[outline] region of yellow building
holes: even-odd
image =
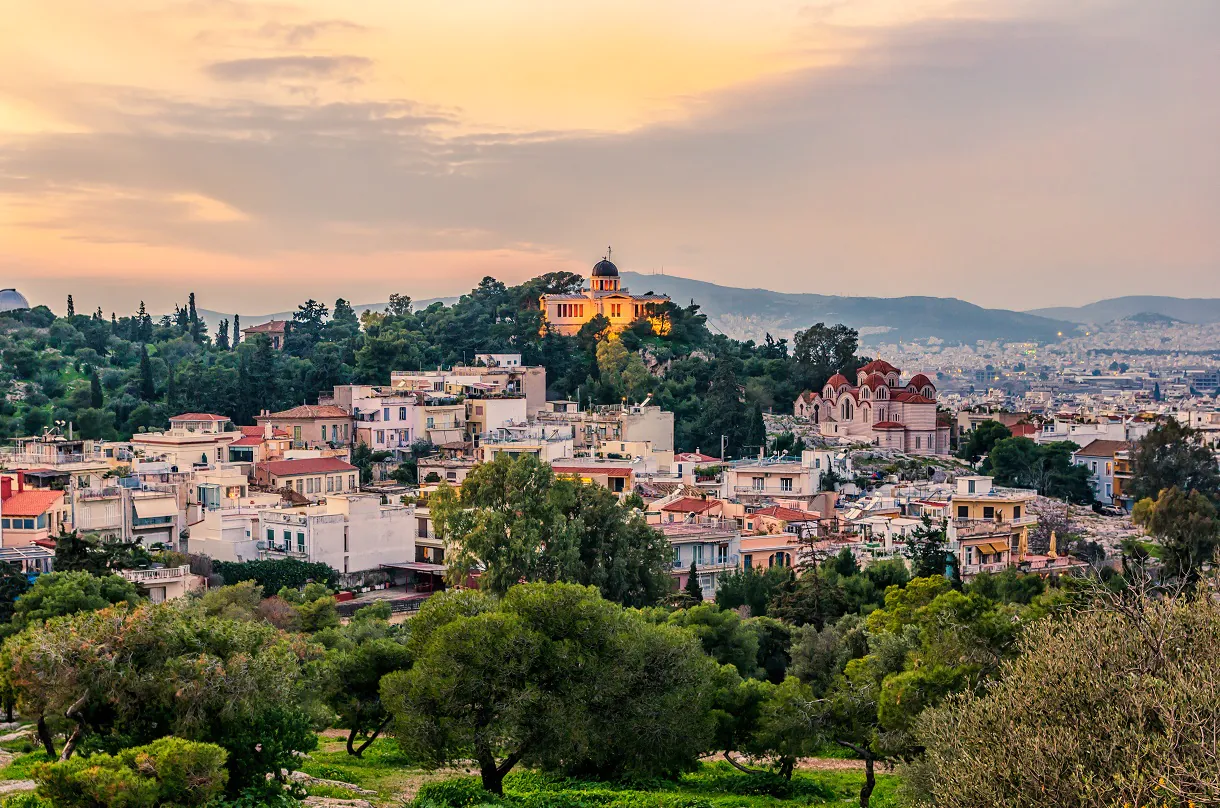
[[[1029,509],[1037,494],[1033,491],[993,488],[993,478],[984,476],[966,476],[957,478],[957,486],[950,503],[949,541],[957,544],[960,574],[966,580],[981,572],[999,572],[1018,563],[1022,548],[1027,548],[1030,528],[1037,524],[1037,518]]]
[[[560,334],[568,336],[575,335],[583,325],[600,314],[609,320],[613,331],[621,330],[647,313],[647,305],[669,302],[668,296],[656,294],[634,295],[621,285],[618,268],[608,257],[595,264],[591,271],[589,288],[575,293],[544,295],[540,298],[540,305],[549,328]]]

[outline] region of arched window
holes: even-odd
[[[814,424],[820,423],[820,405],[814,403],[812,410],[812,417]]]
[[[852,417],[852,409],[851,400],[848,398],[843,401],[841,408],[841,415],[843,420],[850,420]]]
[[[886,388],[883,387],[878,389],[877,394],[878,399],[884,400],[888,398],[888,392]]]
[[[925,386],[922,391],[923,396],[931,399],[934,398],[934,392],[930,386]]]
[[[870,394],[869,388],[863,387],[860,392],[862,399],[868,399]]]

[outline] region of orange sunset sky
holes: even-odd
[[[1215,0],[514,0],[323,0],[263,3],[234,0],[11,0],[0,33],[0,282],[60,311],[70,291],[79,310],[130,311],[141,298],[156,313],[197,292],[201,307],[254,314],[291,308],[307,297],[376,303],[395,291],[419,298],[457,294],[488,274],[510,282],[558,268],[584,272],[610,242],[621,269],[668,272],[735,286],[860,295],[932,294],[1009,308],[1072,304],[1125,294],[1220,295],[1220,3]]]

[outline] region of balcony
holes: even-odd
[[[1036,524],[1038,520],[1034,517],[1023,517],[1018,519],[1001,521],[982,519],[953,519],[952,523],[958,539],[991,535],[1007,535],[1022,527]]]
[[[976,575],[984,572],[991,573],[999,573],[1009,569],[1011,565],[1007,562],[997,563],[965,565],[961,569],[963,575]]]
[[[191,574],[189,566],[184,565],[176,567],[141,570],[124,570],[120,573],[126,580],[140,584],[161,583],[183,579]]]
[[[742,486],[738,485],[733,487],[734,493],[745,494],[765,495],[778,496],[800,496],[810,492],[806,492],[799,486],[794,485],[786,488],[780,485],[768,486]]]

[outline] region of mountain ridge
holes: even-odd
[[[1193,324],[1200,324],[1220,322],[1220,298],[1185,298],[1169,296],[1123,296],[1098,301],[1077,307],[1048,307],[1031,310],[1026,313],[1083,324],[1099,324],[1143,314],[1156,314]]]

